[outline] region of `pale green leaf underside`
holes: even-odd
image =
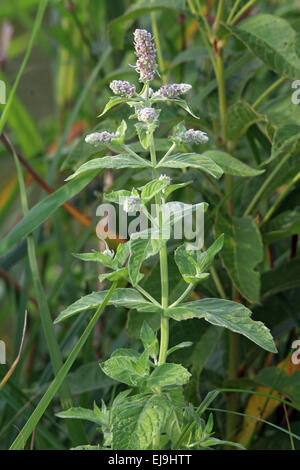
[[[129,288],[117,288],[114,292],[109,302],[109,304],[116,306],[130,308],[136,308],[149,307],[151,310],[151,303],[144,299],[144,297],[138,292],[133,289]],[[71,305],[67,309],[63,310],[54,322],[57,323],[70,317],[82,311],[90,309],[96,308],[100,305],[108,291],[104,290],[105,291],[94,292],[88,295],[83,297]]]
[[[157,168],[167,167],[172,168],[184,168],[191,167],[199,169],[207,173],[216,178],[220,178],[223,174],[222,168],[216,164],[213,160],[204,155],[199,154],[195,153],[187,153],[185,154],[176,154],[169,156],[163,163],[158,163]]]
[[[227,300],[219,299],[205,299],[186,303],[180,306],[165,311],[166,315],[178,321],[194,318],[203,318],[210,323],[214,325],[224,327],[241,334],[268,351],[277,352],[274,342],[269,330],[262,322],[254,321],[251,318],[251,311],[241,304]]]
[[[112,156],[107,156],[100,158],[96,158],[82,165],[78,168],[74,174],[67,178],[68,181],[84,173],[92,171],[99,170],[106,168],[120,169],[123,168],[139,168],[152,167],[149,161],[145,160],[141,158],[138,158],[133,155],[129,154],[121,154]]]

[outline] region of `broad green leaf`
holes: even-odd
[[[150,376],[147,380],[147,386],[152,388],[157,387],[168,387],[177,385],[178,386],[186,384],[190,380],[191,374],[184,367],[179,364],[164,363],[166,364],[161,365],[154,369],[154,370]]]
[[[237,27],[232,27],[225,25],[235,36],[245,44],[252,53],[258,57],[271,69],[280,75],[295,79],[299,78],[300,66],[300,60],[296,50],[296,31],[290,26],[289,22],[281,18],[267,14],[255,15],[244,21]]]
[[[125,31],[129,28],[134,21],[139,18],[143,15],[147,15],[153,11],[160,10],[183,10],[185,7],[185,0],[153,0],[150,4],[148,0],[143,0],[131,5],[123,15],[116,18],[109,23],[108,31],[111,44],[117,49],[123,49]]]
[[[118,191],[113,191],[109,193],[104,195],[106,200],[117,204],[123,204],[125,199],[131,195],[131,192],[127,190],[120,190]]]
[[[213,244],[212,246],[207,249],[207,251],[201,252],[201,250],[188,250],[186,245],[181,245],[175,252],[175,260],[179,270],[184,279],[188,283],[190,283],[203,280],[207,278],[209,274],[205,273],[205,272],[213,261],[217,253],[222,249],[224,240],[224,235],[222,234]]]
[[[13,229],[9,233],[0,243],[0,257],[7,253],[14,245],[20,242],[28,235],[41,225],[44,222],[60,207],[67,201],[77,194],[88,185],[98,172],[91,172],[88,174],[82,175],[81,177],[69,183],[64,185],[56,191],[45,198],[33,207]]]
[[[262,292],[263,298],[290,289],[300,286],[300,259],[298,256],[297,258],[287,261],[281,264],[277,267],[262,274]]]
[[[254,270],[257,265],[263,258],[263,247],[260,233],[254,221],[249,217],[240,218],[233,216],[231,222],[219,214],[215,228],[217,234],[224,233],[225,237],[224,242],[224,246],[221,255],[224,265],[235,286],[246,299],[253,303],[259,302],[260,294],[260,274]]]
[[[280,127],[276,129],[275,134],[273,140],[272,151],[271,156],[265,164],[269,163],[279,156],[284,154],[290,151],[293,145],[300,140],[300,126],[294,124],[285,125]]]
[[[181,99],[168,98],[160,97],[154,97],[152,100],[153,104],[154,103],[161,101],[166,101],[177,104],[179,106],[183,109],[194,118],[196,119],[200,119],[198,116],[193,113],[188,104],[185,100]]]
[[[226,135],[228,139],[235,141],[239,140],[246,132],[249,127],[254,124],[261,121],[267,119],[262,115],[256,112],[247,102],[240,100],[229,107],[227,112],[226,129]],[[244,176],[249,176],[247,175],[241,175]]]
[[[162,239],[160,240],[152,237],[152,231],[147,231],[148,237],[146,238],[139,237],[144,233],[142,232],[138,233],[136,237],[131,237],[130,244],[130,256],[128,264],[128,269],[130,281],[132,285],[136,285],[141,279],[140,269],[144,260],[158,253],[161,248],[166,241]]]
[[[94,175],[96,170],[100,171],[105,168],[119,169],[122,168],[136,168],[153,167],[148,161],[130,154],[120,154],[112,156],[107,156],[100,158],[96,158],[80,166],[75,172],[75,173],[68,177],[67,181],[87,172],[93,172]]]
[[[63,310],[54,322],[57,323],[70,317],[82,311],[93,309],[99,306],[102,301],[107,293],[107,291],[101,291],[95,292],[83,297],[71,305],[67,309]],[[114,292],[110,299],[109,303],[118,307],[135,308],[146,306],[151,306],[152,304],[144,299],[144,298],[140,293],[133,289],[129,288],[117,288]]]
[[[96,423],[96,424],[101,425],[101,421],[95,414],[92,410],[87,409],[80,407],[74,407],[64,411],[55,414],[57,417],[67,419],[77,419],[89,421]]]
[[[216,150],[212,150],[210,151],[206,151],[205,155],[211,159],[217,164],[221,167],[224,173],[243,177],[247,177],[256,176],[263,173],[265,170],[257,170],[252,168],[236,158],[233,157],[227,153],[222,151]]]
[[[139,139],[140,143],[143,148],[147,150],[149,147],[151,143],[153,134],[155,130],[158,126],[158,122],[156,120],[149,124],[147,123],[138,122],[135,126]]]
[[[154,196],[158,194],[165,189],[168,185],[168,181],[164,179],[160,180],[155,180],[151,181],[144,186],[143,188],[138,188],[142,190],[141,195],[142,200],[146,203],[150,201]]]
[[[222,168],[215,163],[212,159],[200,154],[194,153],[187,153],[185,154],[179,154],[171,155],[165,160],[162,163],[158,163],[157,168],[167,167],[172,168],[185,168],[190,167],[197,168],[207,173],[216,178],[220,178],[223,174]]]
[[[113,435],[112,446],[114,450],[147,450],[153,442],[153,440],[162,430],[171,411],[171,403],[164,394],[156,395],[141,394],[126,398],[126,402],[114,408],[112,414],[112,431]]]
[[[131,354],[127,355],[123,354],[115,354],[111,356],[111,358],[104,362],[100,363],[100,367],[105,374],[111,378],[122,383],[124,383],[131,387],[139,387],[143,385],[148,374],[148,372],[144,367],[139,366],[138,359],[132,356]]]
[[[213,325],[225,327],[232,331],[243,335],[266,350],[273,352],[277,352],[274,342],[269,330],[262,322],[254,321],[251,318],[251,311],[243,305],[232,301],[220,299],[203,299],[197,301],[189,302],[177,307],[171,308],[165,311],[166,315],[178,321],[194,318],[204,319]]]
[[[291,236],[300,233],[300,208],[299,206],[294,209],[295,210],[283,212],[273,219],[269,221],[267,225],[264,226],[264,232],[262,233],[264,244],[270,244],[274,242]]]

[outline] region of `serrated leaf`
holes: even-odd
[[[108,291],[104,290],[105,291],[94,292],[88,295],[83,297],[72,304],[68,308],[61,312],[59,316],[56,319],[54,323],[57,323],[70,317],[82,311],[93,309],[98,307],[105,297]],[[133,308],[139,308],[145,306],[151,306],[152,304],[146,300],[144,298],[140,293],[133,289],[129,288],[117,288],[110,299],[109,304],[120,307]]]
[[[128,268],[126,267],[118,269],[117,269],[114,271],[109,273],[105,273],[98,276],[99,281],[102,282],[107,279],[111,281],[118,281],[124,279],[128,279]]]
[[[160,180],[155,180],[151,181],[144,186],[143,188],[138,188],[142,190],[141,195],[142,200],[146,203],[150,201],[154,196],[158,194],[165,189],[168,185],[168,181],[164,179]]]
[[[263,115],[260,114],[246,102],[241,100],[229,107],[227,112],[226,129],[226,137],[231,140],[236,141],[240,139],[246,132],[249,127],[254,124],[258,122],[262,121],[266,119]]]
[[[148,350],[150,356],[155,360],[156,360],[158,354],[159,348],[159,346],[157,338],[154,332],[147,322],[145,321],[144,321],[141,329],[140,336],[141,339],[143,343],[145,350]]]
[[[80,260],[89,262],[87,261],[97,262],[101,264],[102,266],[113,269],[115,266],[115,262],[113,258],[108,255],[95,251],[96,252],[89,253],[85,253],[73,254],[73,256]]]
[[[155,368],[155,369],[147,380],[147,386],[152,388],[155,387],[168,387],[177,385],[178,386],[186,384],[189,380],[191,376],[187,369],[182,366],[178,364],[165,363],[165,364],[159,366]]]
[[[105,195],[104,196],[107,201],[122,205],[123,204],[125,199],[131,195],[131,192],[127,190],[119,190],[117,191],[113,191],[109,193],[105,193]]]
[[[112,419],[113,425],[112,429],[113,435],[112,446],[114,450],[147,450],[152,443],[154,438],[158,435],[163,428],[168,417],[171,411],[171,403],[163,394],[155,395],[140,394],[127,398],[126,403],[114,408],[112,415]]]
[[[184,154],[179,154],[171,155],[165,160],[161,163],[158,163],[157,168],[161,168],[165,167],[172,168],[186,168],[188,167],[197,168],[207,173],[216,178],[220,178],[223,174],[222,168],[218,165],[211,159],[203,155],[195,153],[188,153]]]
[[[277,267],[262,274],[262,293],[263,297],[267,297],[284,291],[290,289],[300,286],[300,257],[295,258],[282,263]]]
[[[165,191],[165,196],[166,198],[173,192],[178,189],[180,189],[185,187],[191,184],[194,181],[187,181],[189,182],[174,184],[169,186]]]
[[[118,169],[125,168],[138,168],[153,167],[148,161],[133,155],[129,154],[120,154],[112,156],[107,156],[100,158],[96,158],[87,162],[79,167],[76,172],[67,178],[67,181],[79,176],[80,175],[89,172],[93,172],[93,175],[96,170],[100,170],[106,168]]]
[[[252,168],[236,158],[233,157],[227,153],[222,151],[216,150],[212,150],[210,151],[206,151],[205,154],[208,157],[221,167],[225,174],[236,175],[236,176],[247,177],[256,176],[262,174],[266,170],[257,170]]]
[[[115,380],[126,384],[131,387],[139,387],[143,385],[147,376],[148,370],[143,367],[139,364],[139,360],[131,354],[128,354],[128,350],[123,350],[122,355],[118,350],[118,353],[111,356],[111,358],[104,362],[100,363],[100,366],[102,370],[106,375]]]
[[[128,264],[128,269],[130,281],[132,285],[136,285],[141,279],[141,275],[140,270],[143,262],[148,258],[158,253],[161,248],[166,241],[163,239],[159,240],[158,237],[154,238],[151,230],[147,231],[147,238],[141,238],[144,232],[137,233],[137,237],[131,237],[130,244],[130,256]]]
[[[268,222],[268,224],[263,226],[264,233],[262,234],[263,238],[265,244],[270,244],[274,242],[291,236],[300,233],[300,208],[299,206],[294,209],[295,210],[283,212],[273,219]]]
[[[144,149],[148,149],[151,143],[153,134],[155,130],[158,126],[158,122],[156,120],[149,124],[147,123],[138,122],[140,123],[135,124],[135,128],[136,128],[140,143]]]
[[[277,352],[274,342],[269,330],[262,322],[254,321],[251,318],[251,311],[243,305],[235,302],[221,299],[203,299],[197,301],[189,302],[177,307],[172,308],[165,310],[165,315],[179,321],[194,318],[204,319],[213,325],[225,327],[232,331],[243,335],[266,350],[273,352]]]
[[[252,53],[258,57],[271,69],[281,75],[296,79],[299,78],[300,66],[300,60],[296,51],[296,31],[290,26],[289,22],[281,18],[267,14],[258,14],[244,21],[237,27],[232,27],[225,25],[235,36],[245,44]]]
[[[260,233],[254,221],[249,217],[240,218],[233,216],[230,221],[219,215],[215,226],[216,234],[225,233],[224,246],[221,255],[224,265],[230,277],[241,294],[248,300],[253,303],[259,302],[260,294],[260,274],[254,270],[257,265],[263,258],[263,247]]]

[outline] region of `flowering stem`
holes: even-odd
[[[168,273],[167,251],[166,242],[160,251],[160,263],[161,285],[161,305],[164,310],[168,307],[168,296],[169,292]],[[162,312],[161,319],[161,336],[160,347],[159,360],[158,364],[161,365],[166,362],[169,338],[169,320]],[[156,167],[157,162],[154,139],[152,138],[150,148],[151,158],[152,164],[154,168]],[[159,221],[160,229],[162,226],[162,213],[160,207],[161,202],[164,203],[164,199],[162,197],[160,201],[159,195],[155,196],[156,202],[156,206],[159,211]],[[154,169],[155,174],[156,170]]]

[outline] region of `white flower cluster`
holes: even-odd
[[[85,137],[85,142],[92,145],[96,147],[100,144],[105,144],[110,143],[113,138],[117,137],[117,133],[110,133],[106,131],[102,131],[104,132],[97,132],[89,134]]]
[[[147,122],[152,122],[155,118],[156,117],[156,113],[154,109],[152,108],[144,107],[146,108],[138,109],[137,112],[137,116],[139,121],[149,123]]]
[[[179,133],[179,136],[182,142],[187,143],[191,143],[202,144],[207,143],[209,139],[206,133],[199,130],[189,129],[189,130],[182,132]]]
[[[135,212],[140,210],[141,206],[141,199],[137,196],[130,196],[124,199],[123,208],[126,213],[130,213]]]
[[[122,97],[130,98],[131,97],[136,93],[136,89],[135,85],[130,84],[128,81],[114,80],[109,85],[114,94],[118,95]]]
[[[188,84],[183,83],[181,84],[170,84],[162,86],[154,95],[161,96],[168,99],[177,98],[185,94],[191,90],[192,86]]]
[[[166,180],[168,183],[169,186],[171,182],[171,179],[168,175],[164,174],[161,174],[159,178],[159,180]]]

